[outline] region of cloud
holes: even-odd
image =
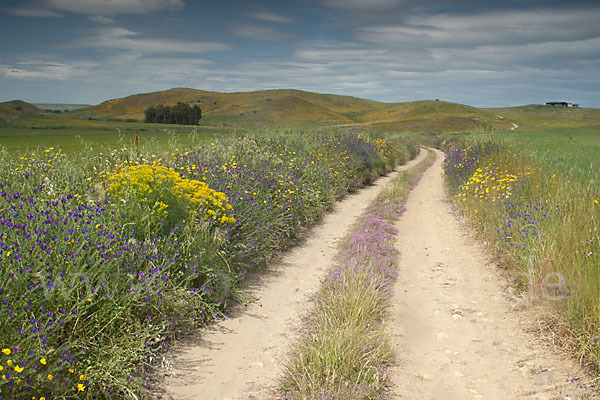
[[[274,41],[290,39],[296,36],[286,31],[264,26],[239,26],[241,27],[236,27],[233,31],[234,34],[241,37],[246,38],[257,40],[268,41]]]
[[[64,81],[77,76],[85,75],[89,69],[95,65],[94,63],[78,63],[70,64],[54,62],[30,61],[16,63],[16,66],[0,66],[0,70],[5,78],[20,80],[55,80]]]
[[[361,0],[326,0],[322,3],[327,7],[350,11],[369,11],[385,9],[389,9],[396,8],[403,5],[405,2],[401,0],[371,0],[367,1]]]
[[[489,45],[501,45],[552,42],[564,42],[594,38],[600,36],[600,28],[598,24],[600,17],[600,6],[586,9],[563,10],[559,9],[514,10],[473,14],[452,14],[418,15],[409,17],[402,23],[391,25],[377,25],[360,27],[355,30],[355,37],[360,41],[387,47],[412,47],[419,46],[431,48],[465,48]]]
[[[44,18],[51,17],[63,17],[63,14],[50,10],[42,8],[31,8],[20,7],[16,8],[9,8],[2,10],[5,12],[12,15],[23,17],[40,17]]]
[[[72,47],[83,48],[125,50],[141,53],[159,54],[188,53],[198,53],[210,51],[220,51],[231,50],[232,48],[229,44],[217,42],[154,38],[148,38],[142,37],[139,33],[120,27],[111,27],[107,28],[99,29],[95,35],[82,38],[74,43]]]
[[[99,23],[109,25],[109,24],[113,24],[116,22],[112,19],[104,16],[93,16],[89,18],[91,21]]]
[[[104,16],[124,14],[143,14],[157,11],[165,9],[173,10],[182,9],[185,5],[184,0],[45,0],[46,4],[51,8],[67,12],[96,16]]]
[[[258,12],[248,15],[253,18],[264,21],[271,22],[286,24],[293,23],[292,19],[289,18],[275,13],[269,12]]]

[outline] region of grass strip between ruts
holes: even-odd
[[[378,196],[356,223],[344,241],[335,263],[322,281],[321,286],[312,300],[314,307],[304,319],[299,338],[293,345],[285,364],[280,386],[280,397],[287,400],[298,399],[340,400],[365,399],[386,399],[391,397],[391,384],[388,377],[388,369],[394,362],[394,352],[389,337],[381,323],[388,309],[393,285],[396,279],[399,253],[395,246],[397,231],[393,224],[402,214],[407,196],[419,181],[426,169],[432,165],[437,155],[429,150],[428,155],[414,167],[400,173],[381,190]]]

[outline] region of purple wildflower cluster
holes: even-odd
[[[172,285],[199,273],[193,266],[193,258],[188,261],[191,267],[182,259],[183,245],[174,234],[138,239],[129,224],[121,222],[127,219],[110,206],[109,200],[85,203],[71,193],[51,201],[48,190],[43,184],[26,193],[27,187],[6,181],[0,183],[0,199],[3,211],[0,215],[0,308],[2,341],[14,355],[11,361],[25,368],[18,374],[6,375],[0,385],[0,393],[14,394],[22,389],[34,396],[77,389],[72,378],[85,368],[89,356],[87,350],[107,343],[126,324],[146,324],[150,319],[157,329],[149,329],[136,340],[147,342],[145,352],[149,353],[160,347],[175,318],[170,310],[173,299]],[[206,287],[191,290],[192,295],[176,301],[194,301],[195,309],[207,318],[214,314],[201,300],[207,291]],[[127,311],[116,315],[107,323],[105,313],[112,309]],[[148,344],[148,335],[155,338]],[[78,332],[86,336],[77,337]]]
[[[316,136],[309,139],[283,137],[266,139],[248,139],[238,142],[228,152],[202,149],[177,156],[170,166],[187,178],[205,181],[214,189],[226,194],[233,209],[232,214],[236,222],[226,229],[225,252],[231,257],[250,265],[264,262],[274,254],[292,243],[301,228],[319,219],[335,200],[363,185],[373,177],[386,172],[386,163],[393,165],[397,159],[389,159],[377,153],[375,146],[362,140],[356,134],[340,133],[333,136]]]

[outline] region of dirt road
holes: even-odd
[[[254,282],[249,282],[251,293],[259,300],[242,309],[234,310],[232,318],[200,331],[194,338],[184,342],[172,352],[169,361],[173,367],[165,379],[166,398],[207,400],[240,399],[271,399],[272,388],[281,371],[280,362],[297,330],[300,317],[306,313],[310,294],[319,287],[320,280],[331,265],[338,250],[338,243],[346,234],[349,228],[387,182],[394,177],[395,173],[386,177],[378,179],[374,185],[363,189],[335,205],[333,212],[327,215],[322,222],[311,230],[306,241],[286,254],[282,260]],[[397,170],[405,169],[421,160],[426,154],[423,150],[418,158]]]
[[[515,299],[506,293],[506,284],[498,270],[467,230],[456,218],[444,192],[441,165],[444,157],[440,152],[435,164],[428,170],[410,196],[406,205],[406,211],[397,224],[401,256],[399,276],[388,326],[394,336],[394,341],[399,353],[399,365],[392,370],[398,397],[404,399],[437,399],[452,400],[479,399],[573,399],[588,398],[581,379],[584,375],[572,361],[566,360],[534,340],[533,333],[525,333],[522,327],[531,315],[514,310]]]

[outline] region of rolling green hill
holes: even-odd
[[[600,124],[600,109],[586,108],[569,108],[552,106],[536,105],[527,105],[525,106],[490,109],[488,111],[501,116],[511,119],[523,129],[538,129],[556,127],[577,127]]]
[[[64,117],[143,119],[145,109],[159,104],[174,105],[180,102],[192,105],[199,105],[203,114],[202,124],[237,126],[357,125],[366,125],[382,129],[396,129],[413,131],[450,132],[498,129],[508,129],[511,125],[509,120],[496,117],[492,112],[458,104],[440,101],[420,101],[404,103],[385,103],[348,96],[315,93],[288,89],[233,93],[222,93],[183,88],[177,88],[164,91],[134,95],[104,102],[96,106],[88,107],[64,114]]]
[[[19,100],[15,100],[11,101],[5,102],[0,103],[0,121],[7,123],[18,119],[27,118],[34,118],[42,116],[44,113],[44,111],[40,109],[29,103]]]

